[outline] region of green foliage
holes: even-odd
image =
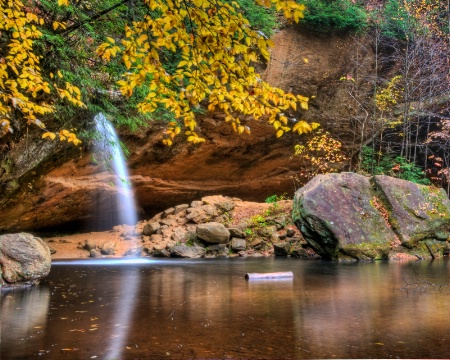
[[[385,6],[383,17],[383,21],[381,23],[381,29],[384,36],[396,39],[402,40],[413,39],[414,29],[418,28],[418,24],[403,5],[403,0],[388,0]]]
[[[126,23],[132,20],[138,20],[143,18],[148,9],[144,4],[138,2],[132,6],[121,5],[103,16],[97,21],[91,21],[93,17],[112,6],[111,0],[102,0],[95,2],[95,6],[90,2],[74,2],[62,7],[57,5],[55,1],[43,0],[38,3],[39,10],[46,19],[62,23],[70,19],[65,28],[55,32],[50,21],[42,28],[43,36],[37,40],[37,53],[44,56],[43,67],[46,73],[57,74],[58,70],[64,77],[64,79],[79,87],[89,114],[84,114],[83,118],[90,119],[96,114],[100,112],[107,114],[109,119],[117,126],[125,125],[133,130],[151,120],[151,116],[136,112],[136,106],[149,93],[144,89],[139,89],[127,101],[115,88],[115,84],[126,67],[119,61],[103,62],[94,55],[96,49],[104,40],[105,36],[115,37],[122,34]],[[64,123],[80,116],[80,112],[74,105],[68,106],[64,103],[57,103],[54,119]],[[92,138],[92,133],[86,132],[79,135],[86,140]]]
[[[277,26],[275,12],[274,8],[265,8],[257,5],[254,0],[238,0],[237,2],[241,8],[245,17],[249,20],[251,26],[254,30],[258,30],[263,32],[266,37],[270,37],[273,33],[273,31]]]
[[[279,196],[275,194],[270,196],[265,199],[265,203],[277,203],[279,201],[287,200],[288,198],[287,194],[285,193]]]
[[[448,12],[446,3],[441,1],[429,0],[388,0],[385,5],[384,9],[383,18],[381,24],[381,29],[384,36],[405,41],[409,41],[413,40],[415,36],[429,36],[445,38],[448,36],[449,27],[448,24]]]
[[[420,184],[429,185],[431,181],[425,177],[425,172],[415,164],[408,161],[403,157],[390,154],[386,154],[374,153],[371,147],[363,147],[362,154],[361,169],[363,172],[370,173],[373,175],[383,174]]]
[[[350,0],[337,0],[333,1],[321,0],[302,0],[298,1],[306,6],[305,16],[302,22],[304,24],[315,31],[327,33],[332,31],[355,32],[359,32],[368,26],[367,15],[363,7]]]

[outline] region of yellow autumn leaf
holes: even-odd
[[[52,140],[54,140],[56,136],[56,134],[52,132],[45,132],[42,136],[43,139],[48,137]]]

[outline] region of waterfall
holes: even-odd
[[[101,112],[94,117],[96,129],[102,137],[102,139],[96,143],[96,149],[105,154],[107,154],[108,158],[106,158],[114,171],[115,175],[115,186],[117,190],[117,197],[115,203],[117,205],[117,209],[108,209],[112,211],[116,210],[118,215],[117,220],[118,224],[136,225],[137,219],[136,207],[127,169],[123,152],[117,135],[112,125]]]

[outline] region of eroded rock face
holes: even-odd
[[[420,241],[446,240],[450,234],[450,204],[444,191],[386,176],[376,176],[372,179],[355,173],[342,173],[336,174],[318,175],[305,186],[296,192],[293,208],[293,220],[307,241],[319,255],[329,259],[378,259],[389,258],[389,254],[401,244],[410,248],[415,247]],[[436,251],[445,249],[445,242],[441,241]]]
[[[121,132],[119,136],[131,152],[128,161],[130,176],[141,218],[148,218],[165,209],[213,194],[235,196],[250,201],[261,201],[275,193],[293,193],[295,189],[291,175],[301,171],[304,165],[298,158],[292,158],[293,148],[300,138],[290,132],[277,140],[271,125],[245,118],[241,119],[242,124],[251,127],[251,134],[237,136],[229,125],[224,123],[225,114],[214,113],[198,117],[198,133],[207,140],[200,146],[194,146],[183,141],[181,136],[170,149],[160,143],[166,124],[162,122],[132,134]],[[17,136],[18,142],[11,141],[4,137],[0,141],[1,148],[6,150],[0,152],[0,232],[36,230],[59,226],[79,231],[106,230],[117,224],[115,215],[117,187],[111,186],[115,179],[105,168],[92,162],[91,149],[70,147],[64,142],[52,142],[40,139],[41,135],[38,131],[28,138]],[[349,57],[356,52],[352,37],[341,35],[320,36],[299,30],[298,26],[289,26],[275,34],[272,60],[262,75],[268,82],[285,90],[311,97],[309,110],[292,112],[288,117],[318,122],[338,132],[339,138],[345,137],[347,128],[352,135],[354,129],[343,124],[345,120],[356,116],[349,116],[348,109],[357,109],[348,102],[347,85],[338,79],[349,71]]]
[[[51,264],[50,249],[41,239],[26,233],[19,233],[15,234],[9,234],[0,236],[0,263],[1,271],[0,284],[3,286],[15,286],[36,284],[43,278],[47,276],[50,270]]]

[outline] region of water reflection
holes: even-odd
[[[25,351],[38,353],[45,336],[45,331],[47,323],[47,315],[49,308],[50,292],[46,287],[35,287],[23,289],[17,289],[3,290],[1,300],[1,338],[2,358],[9,359],[20,357]],[[22,342],[22,346],[17,346],[18,341]]]
[[[449,283],[449,265],[448,261],[407,263],[361,263],[343,264],[328,262],[285,259],[224,259],[222,260],[183,261],[162,260],[139,264],[55,265],[45,283],[51,291],[50,300],[36,299],[32,304],[40,303],[48,310],[46,331],[40,339],[28,339],[29,347],[20,347],[16,353],[6,352],[3,344],[23,344],[21,335],[17,333],[7,338],[2,337],[2,354],[7,358],[32,358],[41,350],[45,350],[40,357],[50,359],[68,358],[73,359],[119,359],[253,358],[271,359],[288,358],[448,358],[448,327],[446,314],[450,303],[448,290],[422,293],[408,293],[402,290],[406,277],[413,273],[433,282]],[[247,281],[243,277],[247,272],[271,272],[293,270],[295,278]],[[10,298],[9,308],[22,306],[18,298]],[[10,318],[8,326],[16,322]],[[4,326],[2,305],[2,331]]]

